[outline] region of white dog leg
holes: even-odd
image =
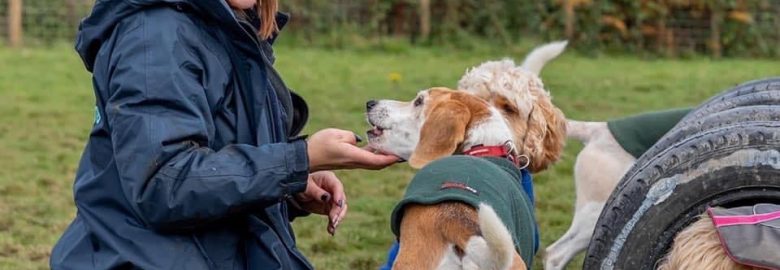
[[[546,249],[545,263],[545,269],[550,270],[564,269],[568,262],[580,252],[587,248],[588,244],[593,232],[599,215],[604,206],[604,202],[587,202],[580,208],[576,210],[572,223],[567,232],[561,238]]]
[[[571,259],[586,248],[592,235],[598,217],[610,194],[622,177],[635,161],[634,157],[625,151],[614,138],[609,131],[606,122],[584,122],[569,120],[567,124],[567,136],[581,141],[586,145],[578,155],[574,169],[574,173],[576,192],[576,205],[572,224],[566,233],[558,240],[546,249],[545,269],[564,269]]]

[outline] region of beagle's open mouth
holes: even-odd
[[[367,133],[368,134],[371,136],[377,137],[382,135],[384,130],[383,128],[376,126],[372,126],[372,129],[368,130]]]
[[[370,116],[368,119],[368,123],[371,125],[371,129],[367,131],[367,134],[370,136],[374,137],[378,137],[382,135],[385,129],[386,131],[387,129],[376,124],[372,121],[371,120]]]

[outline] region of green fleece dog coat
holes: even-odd
[[[391,228],[396,237],[400,237],[400,226],[403,215],[404,207],[409,204],[416,204],[429,205],[447,201],[455,201],[465,203],[477,209],[481,202],[491,206],[512,235],[515,249],[528,265],[532,265],[532,260],[535,252],[534,247],[536,228],[533,204],[519,182],[522,177],[520,170],[509,161],[503,158],[485,157],[476,157],[459,155],[447,157],[433,162],[421,169],[414,177],[408,186],[404,197],[397,205],[393,211],[391,219]]]
[[[651,147],[664,135],[670,130],[686,115],[693,109],[690,108],[682,108],[663,111],[646,113],[635,115],[609,121],[607,123],[608,128],[621,147],[636,158],[640,157],[643,154]]]

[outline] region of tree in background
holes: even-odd
[[[591,54],[612,51],[674,56],[704,53],[714,56],[780,56],[780,0],[494,0],[487,1],[473,0],[336,0],[329,1],[308,0],[282,0],[282,10],[292,13],[293,19],[285,31],[286,40],[293,44],[312,45],[336,48],[351,48],[385,44],[412,44],[416,45],[468,47],[473,44],[491,44],[509,47],[525,39],[540,40],[568,39],[576,49]],[[88,13],[93,0],[23,0],[21,24],[27,44],[47,44],[62,40],[71,41],[76,32],[79,19]],[[13,16],[6,15],[6,19],[0,21],[0,33],[9,43]],[[12,14],[9,8],[22,0],[0,0],[0,14]]]

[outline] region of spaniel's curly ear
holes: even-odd
[[[543,171],[559,159],[565,145],[566,123],[564,114],[556,107],[552,103],[548,94],[542,89],[540,89],[528,122],[526,143],[521,151],[530,157],[530,161],[529,170],[533,173]]]
[[[420,139],[408,163],[414,168],[421,168],[430,162],[441,157],[448,156],[454,153],[459,145],[464,141],[466,129],[471,118],[471,113],[465,105],[456,100],[448,100],[435,105],[431,110],[426,119],[420,132]]]

